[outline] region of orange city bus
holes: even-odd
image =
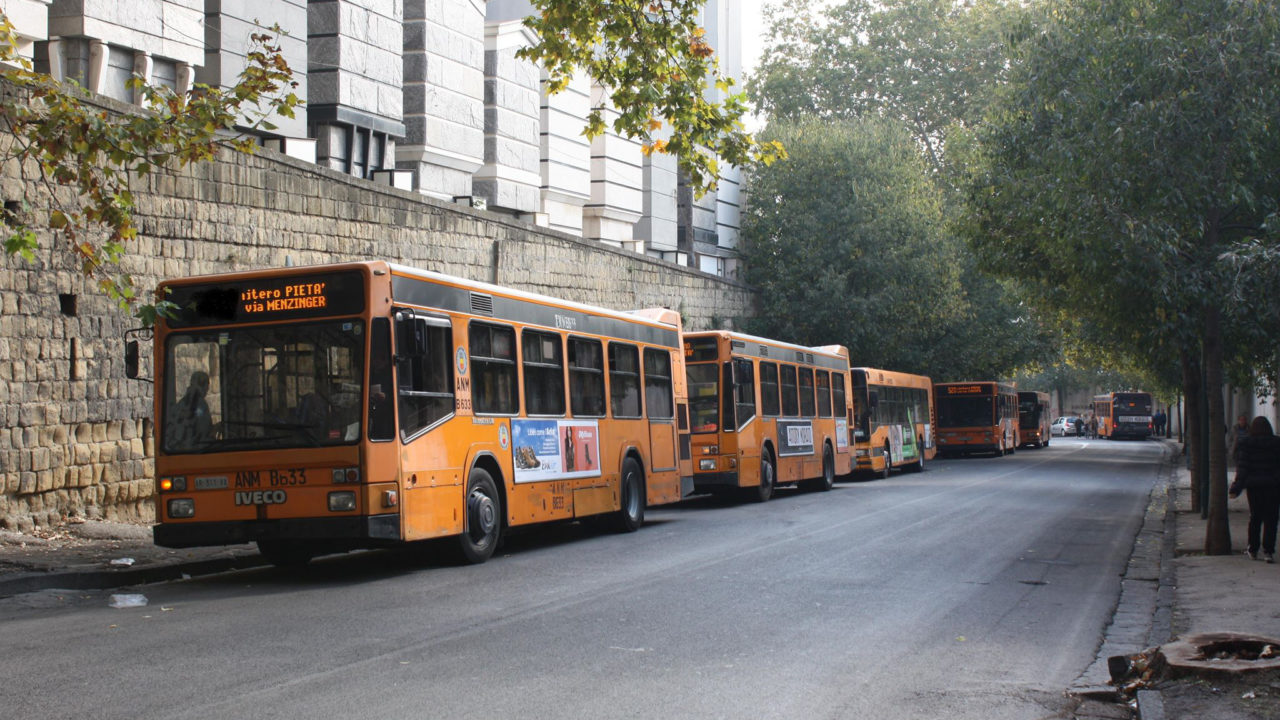
[[[1092,405],[1094,415],[1097,420],[1097,437],[1113,439],[1125,437],[1144,439],[1150,438],[1153,432],[1151,395],[1146,392],[1113,392],[1095,396]]]
[[[853,431],[857,471],[887,478],[892,468],[902,468],[911,471],[923,471],[925,460],[931,460],[935,455],[932,385],[930,377],[863,367],[851,369],[854,420]]]
[[[848,350],[839,346],[812,348],[725,331],[703,331],[684,334],[685,369],[688,379],[694,491],[720,495],[739,494],[754,502],[768,501],[777,484],[798,483],[815,490],[830,490],[837,475],[847,475],[852,468],[848,428]]]
[[[618,312],[377,261],[213,275],[164,282],[162,289],[179,310],[154,328],[158,545],[180,547],[256,542],[265,556],[278,564],[298,564],[324,553],[449,536],[461,560],[478,563],[490,557],[507,527],[590,516],[608,516],[620,532],[641,526],[646,506],[679,501],[692,487],[686,432],[677,418],[687,417],[679,315],[669,310]],[[127,362],[136,376],[137,345],[130,343]]]
[[[979,452],[991,452],[998,456],[1015,451],[1019,444],[1018,411],[1018,397],[1014,386],[1010,383],[988,382],[939,383],[934,385],[937,426],[938,453],[949,456]]]
[[[1019,446],[1029,446],[1040,448],[1050,445],[1050,413],[1049,409],[1050,399],[1048,392],[1036,391],[1020,391],[1017,393],[1019,406],[1018,410],[1020,438]]]

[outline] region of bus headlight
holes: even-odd
[[[189,498],[179,498],[169,500],[167,505],[168,511],[169,518],[189,518],[194,517],[195,513],[194,500]]]
[[[331,512],[347,512],[356,510],[356,496],[355,492],[349,491],[341,491],[328,493],[328,507]]]
[[[717,466],[717,462],[715,458],[704,458],[699,460],[699,470],[705,471],[716,470]]]

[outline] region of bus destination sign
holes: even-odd
[[[981,384],[968,384],[966,385],[952,385],[944,386],[947,395],[961,395],[982,394],[990,392],[989,388]]]
[[[356,314],[363,311],[365,294],[362,275],[358,270],[316,275],[292,275],[214,284],[171,286],[168,299],[178,306],[177,317],[168,319],[170,326],[179,327],[248,322],[299,319]]]

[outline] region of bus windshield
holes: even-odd
[[[172,454],[313,447],[353,443],[360,439],[365,327],[361,321],[337,321],[171,334],[166,345],[166,383],[162,406],[162,450]]]
[[[964,397],[947,397],[939,398],[936,407],[939,428],[984,427],[990,427],[995,424],[993,407],[993,398],[989,396],[968,396]]]
[[[687,366],[688,387],[692,432],[697,433],[714,432],[718,430],[719,404],[718,378],[719,374],[718,365],[714,363],[692,364]]]
[[[1019,405],[1020,428],[1035,428],[1039,425],[1044,408],[1035,400],[1022,400]]]

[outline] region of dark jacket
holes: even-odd
[[[1231,489],[1235,492],[1252,487],[1280,487],[1280,436],[1268,435],[1244,437],[1238,444],[1238,456],[1236,477]]]

